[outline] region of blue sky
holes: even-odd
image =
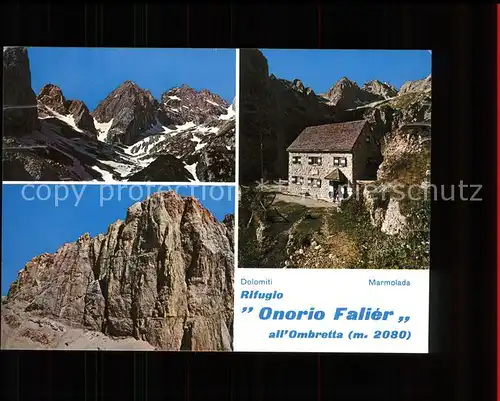
[[[425,78],[431,73],[431,53],[427,50],[294,50],[260,49],[268,61],[269,73],[273,73],[276,77],[291,80],[297,78],[301,80],[306,87],[310,87],[318,94],[327,92],[338,80],[344,76],[355,82],[360,86],[370,80],[376,79],[387,82],[399,89],[401,85],[407,81]]]
[[[175,86],[186,84],[198,90],[207,89],[219,95],[231,104],[235,96],[235,75],[236,51],[229,49],[138,49],[116,48],[56,48],[30,47],[28,51],[32,80],[32,87],[36,95],[47,82],[60,86],[66,99],[82,100],[91,111],[113,90],[126,80],[131,80],[144,89],[149,89],[157,99],[164,92]]]
[[[234,213],[235,191],[233,186],[184,186],[178,187],[142,186],[60,185],[57,193],[55,185],[39,185],[38,200],[29,200],[36,197],[36,191],[33,186],[3,184],[2,194],[2,295],[6,295],[10,285],[16,278],[19,271],[34,257],[44,252],[53,253],[65,243],[74,241],[81,235],[86,232],[93,236],[106,232],[109,224],[126,216],[126,209],[134,203],[147,197],[149,188],[149,194],[162,190],[174,189],[182,196],[194,196],[221,221],[227,213]],[[60,195],[56,207],[56,193]]]

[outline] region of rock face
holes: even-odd
[[[345,77],[343,77],[329,90],[326,96],[330,104],[335,105],[339,110],[344,110],[355,107],[360,104],[372,102],[377,100],[384,99],[381,95],[361,88],[354,82]]]
[[[288,157],[286,150],[303,128],[310,125],[335,122],[334,107],[328,104],[324,98],[318,96],[311,90],[307,88],[298,79],[292,82],[277,78],[269,74],[267,61],[262,52],[256,49],[242,49],[240,53],[240,75],[241,79],[240,90],[240,132],[239,136],[240,144],[239,154],[240,166],[240,182],[246,183],[262,179],[271,179],[287,177]]]
[[[227,114],[222,114],[217,117],[210,117],[198,126],[191,122],[178,126],[176,130],[171,130],[166,126],[167,133],[152,134],[133,145],[129,149],[129,153],[136,157],[152,158],[167,154],[176,158],[184,164],[184,168],[188,169],[193,177],[200,181],[207,182],[231,182],[235,180],[235,128],[236,114],[232,105],[225,110]],[[151,164],[143,170],[150,170],[153,168]],[[134,180],[132,176],[127,176],[128,180]]]
[[[132,182],[149,182],[147,181],[156,182],[184,182],[193,181],[194,177],[185,167],[183,163],[177,157],[170,155],[161,155],[149,165],[140,171],[129,176],[128,180]]]
[[[40,91],[37,97],[39,108],[39,117],[49,118],[53,116],[53,112],[57,113],[64,117],[68,118],[74,123],[74,127],[84,132],[89,134],[93,137],[97,138],[97,131],[93,119],[87,106],[81,100],[67,100],[63,94],[62,90],[58,86],[51,84],[46,84]]]
[[[362,90],[366,92],[369,92],[378,97],[382,97],[384,99],[388,99],[393,97],[397,95],[398,91],[394,86],[387,84],[389,83],[384,83],[378,80],[373,80],[368,82],[363,85]]]
[[[383,222],[382,221],[381,231],[389,235],[394,235],[402,233],[406,227],[407,222],[407,218],[401,214],[400,207],[398,201],[391,198],[388,203]]]
[[[37,100],[31,86],[31,74],[27,49],[23,47],[6,47],[3,51],[3,125],[4,135],[21,136],[28,134],[39,127],[37,112]]]
[[[235,173],[233,159],[235,144],[235,119],[231,119],[222,124],[216,134],[212,136],[211,140],[206,142],[206,146],[197,151],[195,151],[191,157],[186,158],[186,163],[196,163],[196,175],[199,180],[206,182],[214,182],[218,180],[218,177],[228,177],[230,182],[235,180]]]
[[[211,92],[205,89],[198,91],[185,84],[179,87],[174,88],[162,94],[161,98],[161,102],[163,113],[175,124],[180,125],[190,121],[196,124],[202,124],[213,118],[221,114],[225,114],[227,109],[230,105],[218,95]]]
[[[67,104],[68,109],[68,113],[73,116],[76,126],[83,130],[89,131],[96,135],[97,133],[94,123],[94,121],[87,106],[83,102],[79,100],[69,100]]]
[[[429,197],[424,196],[429,183],[430,153],[430,134],[425,127],[419,128],[402,128],[384,137],[382,149],[383,161],[380,165],[377,172],[377,180],[372,184],[373,188],[369,191],[364,187],[363,196],[365,206],[369,214],[372,225],[388,235],[394,236],[398,235],[404,240],[414,227],[408,217],[408,205],[420,208],[425,208]],[[424,212],[420,212],[417,218],[420,225],[431,216],[426,216]],[[403,212],[402,207],[403,203],[407,210]],[[413,187],[410,192],[409,187]]]
[[[125,221],[119,220],[110,225],[107,233],[92,238],[86,233],[75,242],[65,244],[54,254],[42,254],[27,264],[11,287],[2,308],[2,330],[13,335],[20,335],[18,328],[23,323],[13,318],[11,311],[19,311],[19,316],[29,315],[31,320],[45,318],[74,329],[99,332],[109,338],[132,339],[145,342],[160,350],[180,350],[211,351],[232,349],[233,301],[233,281],[234,267],[231,217],[220,222],[193,197],[182,198],[173,191],[156,193],[146,200],[130,206]],[[2,339],[2,344],[15,344],[16,338]],[[37,338],[35,327],[30,339]]]
[[[387,134],[396,132],[405,124],[409,123],[431,121],[431,95],[430,86],[431,78],[429,75],[425,80],[417,81],[410,81],[404,84],[396,95],[367,104],[355,107],[347,110],[342,113],[342,118],[346,120],[356,120],[363,119],[368,121],[372,132],[379,144]]]
[[[159,124],[174,128],[189,122],[198,125],[217,118],[220,115],[225,114],[229,104],[219,96],[205,89],[198,91],[186,85],[174,88],[162,94],[160,103],[153,97],[150,91],[141,88],[131,81],[125,81],[122,85],[108,95],[97,107],[92,114],[98,123],[112,123],[108,131],[106,141],[112,143],[118,143],[126,145],[131,145],[142,139],[141,134]]]
[[[227,227],[228,231],[227,235],[230,242],[233,247],[234,245],[234,234],[235,224],[234,215],[226,215],[223,220],[223,224]]]
[[[40,91],[37,98],[42,104],[50,108],[54,111],[58,113],[63,115],[67,113],[67,107],[66,100],[61,90],[58,86],[51,84],[46,84]]]
[[[106,140],[112,143],[118,143],[126,145],[131,145],[137,141],[140,133],[147,130],[156,124],[157,120],[158,104],[150,92],[141,88],[132,81],[126,81],[102,100],[92,114],[98,123],[107,123],[113,120],[108,132]]]
[[[432,78],[430,74],[429,76],[424,79],[420,80],[413,81],[409,81],[402,85],[398,94],[401,95],[405,94],[405,93],[418,91],[421,92],[431,92],[432,80]]]

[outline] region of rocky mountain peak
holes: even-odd
[[[130,103],[139,103],[139,104],[148,102],[155,103],[155,100],[150,91],[151,90],[144,89],[139,86],[133,81],[128,80],[125,81],[114,90],[98,105],[94,111],[95,115],[99,114],[101,108],[105,108],[103,103],[107,100],[111,103],[119,101],[120,98],[123,98]]]
[[[126,80],[119,86],[122,87],[133,87],[139,89],[141,89],[136,83],[130,80]]]
[[[359,87],[356,82],[352,81],[346,77],[342,77],[327,91],[326,97],[331,105],[336,106],[338,109],[343,110],[347,109],[356,105],[360,98],[361,91]]]
[[[31,87],[31,75],[30,66],[27,49],[24,47],[4,47],[3,52],[3,107],[4,135],[8,133],[13,136],[21,136],[32,133],[32,131],[39,128],[37,109],[37,101],[36,96]]]
[[[128,208],[125,223],[127,223],[145,213],[150,217],[154,217],[151,213],[151,209],[155,209],[154,218],[157,219],[179,216],[186,222],[201,216],[206,218],[208,222],[219,224],[211,212],[206,209],[197,198],[190,196],[182,196],[173,190],[156,192],[144,201],[135,203]]]
[[[389,134],[397,131],[403,126],[408,123],[431,121],[431,78],[430,76],[422,80],[409,81],[402,85],[400,90],[394,95],[395,89],[386,83],[381,83],[372,81],[364,85],[364,90],[372,90],[376,93],[380,93],[380,100],[366,104],[363,104],[348,110],[345,117],[350,120],[356,120],[363,119],[369,122],[373,134],[377,141],[380,141]],[[384,91],[390,87],[390,91]]]
[[[150,91],[144,90],[132,81],[127,80],[114,90],[102,101],[98,105],[92,114],[96,121],[100,123],[107,123],[113,121],[108,131],[106,141],[114,143],[120,143],[126,145],[131,145],[137,141],[141,132],[146,131],[157,123],[157,112],[158,104],[152,95]]]
[[[108,231],[95,237],[83,233],[75,242],[63,245],[56,253],[34,257],[19,274],[2,306],[2,335],[2,345],[19,342],[25,334],[24,323],[44,316],[57,326],[64,324],[67,331],[77,329],[95,331],[108,339],[117,337],[146,342],[157,349],[211,351],[232,349],[233,284],[234,263],[232,234],[226,224],[219,221],[194,197],[183,197],[172,191],[155,193],[148,198],[129,207],[125,221],[118,220],[109,225]],[[59,331],[51,331],[48,335],[53,341],[38,342],[36,346],[49,348],[60,346],[57,336],[62,335]]]
[[[196,124],[201,124],[214,119],[223,114],[226,114],[230,104],[220,96],[211,92],[210,90],[206,89],[197,90],[185,84],[179,87],[175,87],[162,94],[161,99],[161,108],[166,115],[176,124],[183,124],[187,122],[192,122]]]
[[[365,91],[372,93],[372,94],[381,96],[386,99],[393,97],[397,95],[397,89],[393,86],[385,82],[382,82],[378,80],[372,80],[365,83],[362,88]]]
[[[299,91],[303,92],[307,89],[306,88],[303,83],[300,79],[294,79],[292,83],[292,85],[298,89]]]
[[[178,104],[174,101],[189,103],[195,106],[195,107],[204,106],[203,102],[207,102],[213,106],[220,106],[227,108],[229,105],[223,98],[216,94],[213,94],[210,90],[206,89],[197,90],[185,84],[178,87],[173,88],[162,94],[161,99],[163,104]]]
[[[78,100],[69,100],[66,102],[68,114],[72,115],[76,126],[83,130],[89,131],[96,136],[97,135],[97,131],[95,127],[94,121],[87,106],[82,101]]]
[[[42,87],[37,97],[40,102],[46,106],[50,107],[50,108],[58,113],[62,114],[66,114],[67,111],[66,106],[66,99],[63,94],[62,90],[56,85],[49,83]]]
[[[336,94],[339,90],[343,90],[347,88],[351,89],[356,90],[359,88],[356,82],[352,81],[346,77],[341,77],[330,89],[327,94],[330,98],[331,97]]]
[[[213,94],[207,89],[201,89],[200,92],[202,95],[209,96]]]
[[[430,92],[431,90],[432,83],[432,79],[431,75],[430,75],[425,78],[420,80],[410,81],[409,81],[402,85],[398,93],[398,95],[402,95],[411,92]]]
[[[57,85],[51,84],[47,84],[42,88],[37,96],[38,101],[49,108],[58,113],[63,115],[67,113],[66,100],[61,89]]]
[[[357,83],[351,80],[345,76],[344,76],[340,78],[335,85],[335,86],[342,87],[358,87]]]
[[[42,87],[37,97],[38,103],[38,111],[40,116],[45,117],[53,117],[55,112],[65,117],[69,117],[68,124],[84,132],[89,133],[95,138],[97,135],[97,131],[95,127],[93,119],[87,106],[81,100],[67,100],[64,95],[60,87],[54,84],[49,83]]]
[[[149,101],[154,103],[156,101],[153,96],[150,90],[142,88],[134,82],[129,80],[125,80],[115,91],[112,92],[113,95],[124,96],[130,96],[136,98],[140,98],[144,97]]]

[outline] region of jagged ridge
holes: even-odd
[[[2,319],[18,309],[36,316],[45,316],[57,321],[100,332],[113,337],[130,337],[147,342],[158,349],[169,350],[188,349],[210,351],[231,349],[233,310],[233,261],[232,216],[227,216],[221,223],[194,198],[180,196],[173,191],[156,193],[146,200],[130,206],[125,221],[119,220],[110,225],[107,232],[92,238],[87,234],[82,235],[76,242],[65,244],[54,254],[42,254],[29,262],[12,285],[2,309]],[[2,344],[8,347],[9,338]]]
[[[78,100],[66,100],[60,88],[53,84],[46,84],[36,99],[31,87],[31,76],[26,48],[12,47],[4,49],[4,97],[8,103],[3,142],[8,151],[4,155],[4,180],[20,180],[125,181],[133,179],[139,171],[157,181],[200,181],[223,182],[234,181],[234,169],[235,105],[229,105],[223,99],[207,90],[197,91],[186,85],[171,89],[163,94],[161,102],[157,101],[148,90],[144,90],[132,81],[126,81],[111,93],[90,113],[86,105]],[[156,172],[157,162],[153,168],[152,163],[160,157],[169,155],[175,158],[174,166],[162,166],[161,171],[171,171],[176,164],[181,166],[174,178]],[[163,161],[173,160],[171,157],[162,157]]]

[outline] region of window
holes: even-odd
[[[301,162],[301,157],[299,156],[293,156],[292,159],[292,163],[295,164],[300,164]]]
[[[309,157],[309,164],[312,165],[321,165],[321,157]]]
[[[298,177],[296,176],[292,176],[291,178],[291,182],[294,184],[296,184],[298,181]]]
[[[345,157],[334,157],[334,166],[346,167],[347,165],[347,158]]]
[[[299,177],[299,183],[301,186],[304,182],[304,178],[303,177]]]
[[[320,188],[321,186],[321,180],[319,179],[312,178],[308,178],[308,185],[315,188]]]

